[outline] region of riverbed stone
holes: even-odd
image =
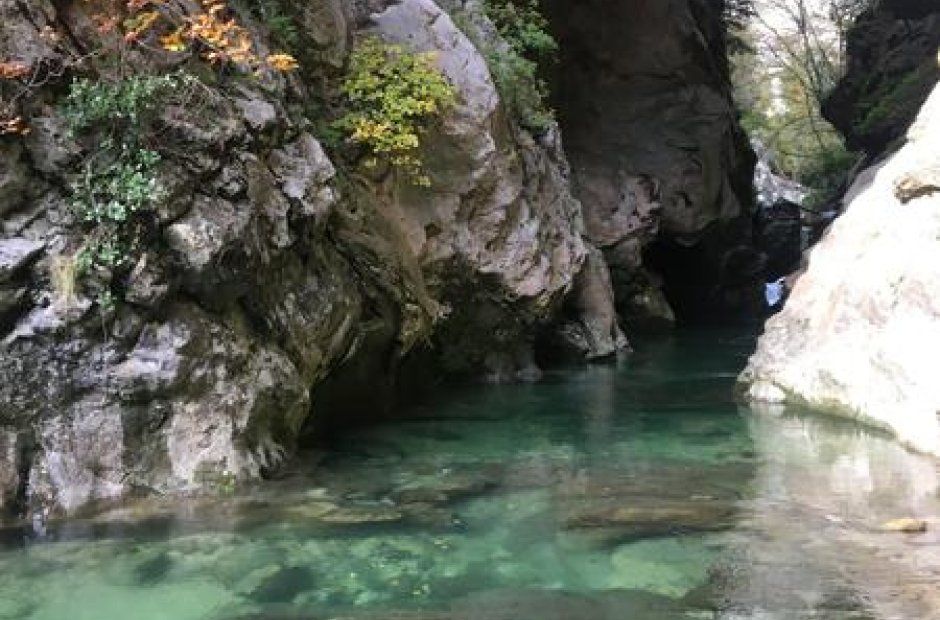
[[[416,503],[442,504],[451,502],[455,500],[482,494],[495,488],[497,483],[490,473],[482,468],[463,471],[424,475],[395,488],[390,495],[395,501],[403,504]]]

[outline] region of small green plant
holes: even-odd
[[[485,0],[485,13],[493,23],[503,38],[516,53],[537,60],[553,60],[559,48],[554,38],[548,31],[549,25],[547,20],[541,12],[537,0]]]
[[[508,108],[525,128],[536,134],[544,132],[554,122],[554,114],[548,105],[549,91],[547,84],[538,76],[540,63],[556,62],[558,44],[548,31],[549,23],[540,10],[537,0],[486,0],[484,7],[486,16],[490,19],[505,42],[506,47],[488,45],[483,47],[496,86]]]
[[[77,134],[95,128],[99,131],[114,127],[134,131],[140,128],[141,124],[149,123],[165,96],[195,79],[190,76],[179,73],[159,76],[137,75],[113,82],[83,78],[74,80],[65,101],[63,112],[73,133]]]
[[[148,145],[153,136],[153,123],[159,111],[171,97],[193,85],[196,79],[183,73],[166,75],[136,75],[117,80],[75,79],[63,103],[63,113],[74,136],[81,141],[91,153],[71,182],[70,205],[75,218],[86,234],[81,247],[75,257],[75,274],[79,277],[102,271],[111,274],[128,263],[139,249],[146,226],[146,214],[152,211],[164,195],[157,178],[161,161],[159,153]],[[109,289],[96,296],[102,310],[114,305],[115,300]]]
[[[523,127],[535,134],[540,134],[546,131],[555,120],[554,114],[547,104],[549,94],[547,84],[537,75],[538,69],[537,63],[522,56],[511,49],[494,48],[486,51],[487,61],[496,86],[504,102]]]
[[[108,140],[102,147],[102,154],[86,163],[84,171],[72,185],[72,207],[75,214],[82,222],[90,224],[123,224],[134,214],[148,209],[160,199],[162,193],[157,180],[157,168],[161,160],[160,155],[152,150],[125,143],[115,149]]]
[[[415,53],[399,45],[387,44],[375,38],[368,38],[359,43],[351,55],[348,73],[341,87],[348,110],[335,124],[347,139],[368,149],[369,155],[366,164],[374,167],[382,159],[404,173],[413,184],[426,185],[431,184],[419,155],[422,136],[433,121],[455,101],[455,89],[435,66],[433,53]]]
[[[234,473],[233,473],[225,469],[218,477],[216,484],[216,489],[219,495],[224,496],[232,496],[236,493],[237,487],[237,478]]]
[[[281,47],[291,50],[296,49],[300,41],[300,33],[293,19],[285,13],[279,2],[270,0],[251,0],[250,5],[252,13],[260,19],[267,28],[273,41]]]

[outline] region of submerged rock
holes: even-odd
[[[511,590],[507,589],[479,593],[471,595],[454,603],[450,617],[454,620],[515,620],[528,619],[551,620],[612,620],[626,618],[633,620],[677,620],[686,618],[683,607],[671,598],[639,590],[600,591],[588,594],[548,590]]]
[[[609,541],[620,541],[707,531],[718,531],[732,527],[735,523],[736,508],[732,503],[703,499],[678,500],[657,498],[640,500],[625,498],[612,501],[601,501],[580,506],[565,513],[561,524],[563,528],[598,535]]]
[[[246,597],[258,603],[290,603],[297,596],[314,588],[314,575],[312,569],[305,567],[288,567],[271,566],[257,570],[246,577],[240,587]]]

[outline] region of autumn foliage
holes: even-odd
[[[168,0],[128,0],[125,6],[126,18],[122,21],[114,18],[112,13],[106,14],[102,13],[96,16],[100,32],[106,33],[119,28],[126,43],[143,42],[155,36],[161,48],[169,52],[181,54],[196,49],[202,58],[211,63],[228,63],[252,70],[258,70],[266,66],[279,71],[288,71],[298,68],[296,60],[290,54],[280,53],[259,57],[249,33],[232,14],[224,0],[201,0],[199,10],[192,12],[183,11],[178,3]]]
[[[195,5],[186,5],[175,0],[81,0],[88,6],[94,5],[92,16],[97,31],[103,38],[116,34],[121,47],[135,46],[144,51],[161,51],[173,54],[195,54],[207,62],[219,66],[232,66],[239,70],[259,73],[267,69],[286,73],[299,68],[298,62],[292,55],[285,53],[260,54],[248,30],[240,24],[224,0],[201,0]],[[29,81],[36,68],[28,63],[13,59],[0,60],[0,87],[4,81],[22,83],[18,98],[35,87]],[[11,105],[1,105],[0,110],[0,135],[28,133],[28,126],[24,119],[13,111]],[[62,37],[47,27],[40,37],[48,41],[58,42]],[[111,50],[104,48],[91,56],[105,54]],[[79,64],[84,58],[74,58],[72,64]]]

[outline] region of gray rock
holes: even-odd
[[[445,320],[435,340],[449,369],[467,372],[486,367],[490,376],[512,378],[527,374],[534,329],[569,291],[587,253],[581,234],[580,204],[570,195],[567,164],[556,132],[537,142],[523,132],[513,131],[501,113],[499,97],[482,54],[454,24],[450,17],[430,0],[404,0],[374,15],[369,32],[419,51],[436,51],[436,63],[457,89],[458,104],[446,117],[441,127],[426,135],[423,157],[433,187],[423,190],[399,182],[389,214],[400,222],[404,238],[428,275],[431,294],[442,303]]]
[[[913,2],[906,0],[884,0],[873,5],[860,15],[847,34],[847,63],[845,75],[823,104],[822,113],[844,135],[849,149],[866,151],[870,155],[882,154],[894,141],[902,138],[917,115],[920,108],[940,78],[940,69],[936,57],[940,39],[940,8],[935,3]]]
[[[615,307],[615,301],[609,272],[602,253],[594,248],[590,248],[590,252],[581,272],[575,280],[575,285],[568,302],[573,318],[557,327],[557,345],[574,357],[588,360],[604,358],[626,350],[629,346],[626,338],[621,330]]]
[[[352,14],[355,8],[352,3],[341,0],[314,0],[290,6],[301,26],[301,35],[307,44],[305,52],[320,62],[335,69],[341,69],[351,46],[351,30]]]
[[[273,152],[269,159],[269,164],[286,197],[299,205],[302,215],[325,219],[335,201],[336,196],[329,184],[336,174],[335,169],[318,142],[310,134],[302,134],[297,140]]]
[[[614,275],[613,283],[621,313],[632,312],[637,326],[645,322],[642,304],[629,308],[629,299],[652,287],[658,272],[675,291],[671,297],[685,314],[727,314],[750,311],[722,289],[729,278],[725,271],[728,255],[736,246],[750,244],[751,183],[754,158],[745,135],[737,124],[726,71],[719,13],[690,0],[636,0],[617,2],[591,0],[584,2],[551,2],[545,3],[561,47],[556,98],[578,196],[583,204],[588,237],[603,250]],[[667,243],[668,260],[649,254],[642,261],[642,270],[631,266],[609,250],[628,240],[636,240],[645,250],[657,239]],[[747,284],[759,292],[759,278]]]
[[[41,253],[44,247],[43,243],[23,238],[15,238],[0,239],[0,285],[9,282],[17,272],[24,268]]]
[[[23,288],[10,288],[0,287],[0,325],[3,325],[9,315],[22,306],[27,296],[27,290]]]
[[[18,208],[26,199],[26,189],[29,182],[28,170],[21,160],[22,147],[14,142],[7,141],[0,146],[0,217]]]
[[[18,430],[7,428],[0,428],[0,524],[13,508],[13,506],[20,484],[20,434]]]
[[[277,122],[277,110],[271,103],[257,94],[245,88],[239,90],[243,96],[233,100],[233,104],[237,108],[248,127],[255,132],[262,132],[273,128]]]

